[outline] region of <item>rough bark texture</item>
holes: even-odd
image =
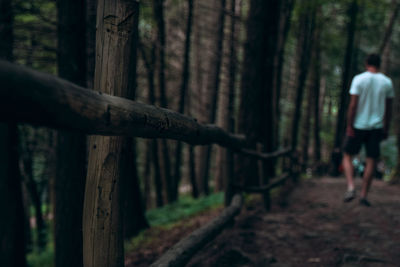
[[[83,266],[82,243],[82,219],[86,170],[86,136],[80,133],[62,131],[57,133],[56,168],[56,176],[54,182],[54,227],[55,249],[55,264],[57,267],[68,266]],[[84,1],[78,0],[71,1],[65,0],[57,1],[58,23],[58,44],[57,63],[59,76],[81,86],[86,86],[86,49],[87,49],[85,37],[85,5]]]
[[[0,60],[0,78],[4,83],[0,95],[0,121],[15,121],[26,122],[61,129],[66,129],[84,132],[88,134],[134,136],[148,138],[165,138],[183,141],[194,145],[217,144],[235,149],[243,148],[245,144],[245,139],[243,135],[231,134],[214,125],[204,125],[189,117],[172,111],[114,96],[88,90],[53,76],[28,69],[24,67],[8,63]],[[28,86],[32,90],[25,90]],[[114,86],[122,89],[120,85]]]
[[[128,143],[128,139],[124,137],[114,137],[92,136],[90,140],[90,146],[83,221],[83,228],[84,238],[83,245],[85,266],[124,266],[122,209],[124,200],[121,186],[125,180],[124,176],[128,173],[124,165],[126,158],[122,150]],[[101,92],[125,97],[133,99],[135,87],[136,63],[131,57],[135,58],[135,37],[137,33],[138,7],[138,2],[119,0],[117,1],[99,1],[97,11],[96,62],[94,89]]]
[[[345,128],[346,122],[346,113],[349,100],[349,93],[348,93],[351,80],[352,62],[353,53],[354,47],[354,39],[356,28],[358,8],[357,0],[353,0],[350,4],[348,11],[348,22],[347,43],[344,61],[342,78],[342,82],[338,115],[337,118],[335,135],[334,142],[334,147],[332,152],[331,165],[331,175],[337,176],[339,174],[338,170],[340,162],[340,157],[341,149],[340,149],[344,135]]]

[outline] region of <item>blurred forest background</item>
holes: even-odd
[[[260,15],[269,18],[268,24],[258,25],[255,21],[262,11],[250,8],[261,1],[251,0],[154,0],[140,2],[139,31],[137,43],[137,85],[134,98],[138,101],[171,109],[195,117],[200,123],[213,123],[232,132],[242,133],[247,120],[252,120],[254,113],[241,114],[240,108],[247,95],[242,77],[248,77],[252,62],[244,59],[247,52],[256,46],[250,37],[260,26],[265,36],[263,42],[269,70],[265,75],[270,76],[270,94],[265,96],[265,108],[256,115],[265,118],[264,128],[269,141],[258,147],[267,152],[290,146],[298,149],[305,176],[340,175],[340,145],[343,138],[349,86],[353,76],[363,71],[365,56],[371,52],[380,53],[383,59],[381,71],[393,79],[396,92],[395,114],[389,139],[382,143],[382,161],[378,167],[383,179],[399,182],[400,170],[398,154],[400,131],[400,30],[398,17],[400,2],[396,0],[320,0],[298,1],[293,0],[271,1],[268,12]],[[86,171],[85,162],[86,148],[84,136],[27,125],[18,125],[19,170],[21,175],[24,213],[20,218],[26,231],[26,250],[21,249],[21,258],[27,252],[30,265],[80,266],[63,263],[79,245],[66,241],[82,228],[71,221],[81,222]],[[0,0],[0,32],[1,58],[44,72],[56,75],[91,89],[95,70],[96,1],[40,0]],[[223,202],[220,193],[224,188],[224,178],[229,172],[226,149],[214,146],[194,147],[177,141],[136,139],[127,144],[132,148],[132,174],[125,188],[128,196],[125,201],[124,232],[127,241],[154,223],[151,218],[155,209],[180,201],[192,202],[188,199],[213,195],[212,202]],[[64,208],[65,202],[74,207],[75,214],[68,214],[68,208]],[[59,177],[74,177],[69,183]],[[176,212],[164,212],[159,219]]]

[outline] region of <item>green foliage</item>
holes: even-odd
[[[54,250],[51,246],[49,248],[42,252],[32,252],[27,255],[28,266],[33,267],[50,267],[54,266]]]
[[[189,196],[184,196],[180,197],[178,202],[171,204],[167,205],[163,207],[150,210],[145,214],[151,226],[165,226],[191,216],[197,213],[202,211],[220,206],[223,202],[224,198],[222,193],[218,193],[203,198],[195,199]]]
[[[219,207],[223,204],[224,198],[224,193],[219,193],[196,199],[189,196],[183,196],[179,198],[178,202],[164,206],[164,207],[154,209],[147,211],[146,216],[152,228],[143,231],[133,238],[125,243],[125,251],[132,251],[139,247],[145,246],[153,242],[159,235],[159,233],[180,225],[182,220],[193,216],[201,212]]]
[[[27,259],[28,265],[30,267],[53,267],[54,265],[54,238],[53,236],[51,222],[49,221],[45,221],[48,226],[46,229],[47,238],[46,236],[47,243],[46,246],[43,251],[39,251],[37,247],[33,247],[31,253],[30,251],[27,255]],[[37,244],[37,233],[36,229],[32,229],[33,240],[33,244]]]

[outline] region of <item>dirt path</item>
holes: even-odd
[[[343,203],[342,198],[345,187],[345,179],[324,178],[306,181],[291,195],[288,207],[284,209],[274,206],[270,213],[265,213],[259,203],[247,205],[237,219],[233,227],[224,231],[217,239],[209,244],[192,259],[188,266],[339,266],[400,266],[400,186],[390,186],[380,181],[374,181],[369,199],[373,206],[369,207],[360,206],[357,199],[350,203]],[[360,179],[356,184],[360,188]]]

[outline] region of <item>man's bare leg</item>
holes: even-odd
[[[352,162],[352,156],[349,154],[344,152],[342,164],[343,163],[344,172],[347,182],[347,190],[350,191],[354,190],[354,177],[353,179],[354,173],[354,168]]]
[[[372,182],[375,169],[376,160],[373,158],[366,158],[366,166],[364,171],[362,187],[361,194],[361,198],[366,198]]]

